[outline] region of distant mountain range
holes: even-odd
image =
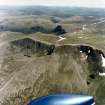
[[[5,14],[18,15],[45,15],[50,16],[63,17],[67,17],[76,15],[87,16],[105,16],[105,9],[93,8],[73,7],[54,7],[38,6],[16,6],[18,7],[10,6],[1,6],[0,8],[0,12],[4,12]]]

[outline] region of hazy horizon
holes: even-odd
[[[0,0],[0,6],[56,6],[63,7],[61,6],[66,7],[64,6],[71,7],[79,7],[94,8],[105,8],[105,0],[61,0],[63,1],[59,0],[37,0],[39,1],[35,0],[21,0],[23,1],[19,0]]]

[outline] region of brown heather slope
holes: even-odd
[[[1,79],[0,84],[1,82],[0,95],[1,105],[25,105],[32,99],[34,99],[41,96],[54,93],[75,93],[82,94],[93,95],[95,99],[97,104],[95,105],[104,105],[104,96],[105,86],[104,82],[105,78],[99,76],[99,72],[103,72],[104,68],[102,68],[101,59],[100,53],[104,55],[102,51],[89,46],[77,44],[73,45],[66,45],[50,43],[46,43],[40,40],[35,40],[35,38],[32,39],[32,35],[31,38],[24,38],[6,43],[1,49],[5,48],[6,50],[5,57],[2,62],[1,67],[0,77]],[[89,55],[88,52],[90,49],[91,53]],[[80,52],[82,49],[83,53]]]

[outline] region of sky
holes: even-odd
[[[101,8],[105,8],[105,0],[0,0],[0,5],[13,5],[11,6],[20,5],[42,5],[47,6],[45,5],[50,6],[71,6],[86,7],[92,7]]]

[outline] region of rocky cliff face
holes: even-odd
[[[30,57],[34,55],[38,56],[51,55],[49,54],[53,53],[53,51],[55,47],[55,45],[48,45],[44,43],[42,43],[39,41],[35,41],[29,38],[24,38],[26,39],[23,39],[11,42],[11,47],[13,52],[14,50],[14,53],[23,53],[24,55],[25,56]]]
[[[13,72],[8,73],[8,76],[11,76],[9,80],[6,80],[5,84],[2,87],[2,92],[0,89],[0,95],[1,95],[6,98],[5,99],[2,105],[25,105],[32,99],[45,95],[52,93],[73,93],[84,94],[93,95],[97,101],[97,105],[100,105],[100,101],[103,105],[104,99],[104,93],[101,93],[100,90],[101,88],[104,92],[105,91],[104,86],[105,88],[104,82],[104,78],[103,78],[99,76],[99,72],[103,72],[105,70],[102,66],[101,57],[102,51],[99,50],[85,45],[52,45],[44,43],[27,38],[25,38],[25,39],[14,41],[10,43],[10,47],[9,49],[12,54],[12,55],[8,57],[10,58],[8,62],[8,69],[12,68]],[[16,62],[17,67],[13,69],[14,65],[16,65],[12,62]],[[5,64],[5,62],[3,66],[7,65]],[[21,62],[21,64],[18,63]]]

